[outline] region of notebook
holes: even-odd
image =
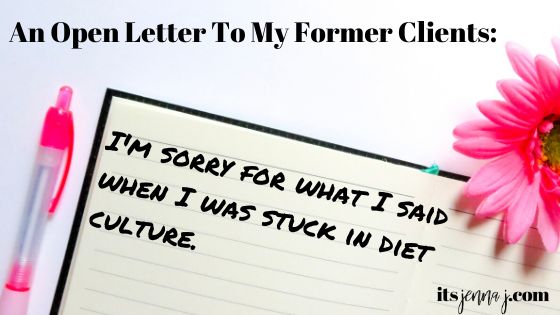
[[[485,314],[553,314],[560,312],[560,256],[546,253],[534,226],[517,245],[504,245],[501,217],[480,219],[472,215],[478,201],[464,198],[461,193],[467,177],[444,172],[438,176],[421,172],[420,166],[264,127],[109,89],[106,94],[51,314],[99,314],[110,315],[139,314],[294,314],[455,314],[459,312]],[[468,290],[490,294],[479,304],[480,294],[459,304]],[[517,291],[516,300],[503,303]]]

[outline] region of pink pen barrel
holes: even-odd
[[[17,304],[23,303],[28,298],[33,274],[36,264],[37,257],[45,226],[47,222],[48,212],[58,177],[60,165],[65,151],[46,147],[40,145],[32,177],[14,254],[7,281],[0,300],[0,315],[26,314],[27,302],[17,308]],[[20,309],[21,313],[15,313],[16,309]]]
[[[2,292],[0,296],[0,315],[27,315],[27,308],[30,294],[29,290],[24,292],[14,291],[9,289],[5,287]]]
[[[68,110],[69,105],[72,94],[72,90],[68,87],[63,87],[60,91],[56,107],[49,108],[46,117],[26,200],[16,245],[12,259],[6,284],[0,297],[0,315],[25,315],[27,311],[27,304],[29,297],[32,279],[36,266],[36,262],[48,216],[49,210],[59,175],[60,168],[70,141],[70,132],[72,124],[72,114]]]

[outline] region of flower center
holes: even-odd
[[[547,133],[543,133],[540,135],[542,154],[541,162],[548,165],[552,170],[556,172],[560,172],[560,120],[553,121],[553,128]]]

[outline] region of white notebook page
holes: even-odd
[[[503,224],[501,215],[491,218],[478,218],[474,216],[478,200],[471,200],[461,195],[464,183],[439,176],[434,191],[433,203],[448,212],[450,217],[448,223],[437,226],[429,226],[422,240],[438,248],[432,259],[421,264],[414,276],[416,285],[412,291],[415,300],[411,305],[409,314],[415,314],[414,310],[420,309],[427,314],[457,314],[458,302],[437,301],[436,291],[440,287],[455,291],[480,290],[500,293],[500,300],[489,305],[485,301],[480,308],[476,302],[465,303],[463,314],[501,314],[505,292],[510,296],[516,292],[548,292],[549,302],[516,301],[508,302],[505,314],[560,314],[560,254],[546,252],[534,225],[517,244],[507,245],[503,238]]]
[[[523,239],[522,244],[499,248],[499,259],[495,259],[496,232],[501,222],[494,220],[472,223],[472,209],[459,198],[463,183],[423,173],[417,170],[370,159],[120,98],[113,99],[62,303],[61,314],[418,314],[428,309],[430,314],[456,314],[458,302],[437,302],[437,286],[444,286],[451,290],[505,290],[547,290],[550,295],[550,302],[510,304],[507,314],[558,312],[559,268],[557,255],[538,255],[538,260],[528,262],[524,255],[528,248],[543,254],[539,238]],[[369,192],[369,196],[360,198],[356,206],[308,196],[294,192],[297,182],[301,178]],[[190,160],[197,155],[237,163],[222,177],[159,161],[167,157],[160,152],[165,148],[176,148],[179,153],[187,149]],[[164,201],[145,199],[100,188],[98,183],[103,174],[169,187]],[[307,236],[303,231],[289,232],[285,221],[281,230],[276,229],[277,217],[272,225],[262,226],[264,211],[275,211],[294,215],[297,224],[302,219],[318,221],[319,225],[311,229],[315,234],[323,223],[336,226],[333,240]],[[194,245],[194,250],[148,239],[146,230],[137,238],[135,221],[153,222],[156,233],[162,226],[195,233],[189,244]],[[397,216],[400,201],[411,201],[425,206],[436,205],[448,214],[449,222],[436,226]],[[412,242],[436,247],[436,251],[427,253],[421,262],[395,257],[391,252],[379,253],[379,248],[383,235],[394,241]],[[205,197],[256,207],[247,221],[201,211],[200,206]],[[284,190],[254,184],[250,179],[240,180],[240,172],[249,165],[268,169],[271,175],[281,172],[285,175]],[[89,222],[90,216],[103,211],[105,217],[95,220],[102,225],[106,216],[128,218],[131,235],[94,227]],[[149,156],[145,159],[140,151],[127,154],[124,138],[120,140],[117,151],[104,150],[114,141],[113,131],[131,134],[129,145],[136,140],[152,144]],[[351,228],[371,234],[370,242],[365,248],[346,245],[346,236]],[[464,309],[491,314],[499,314],[501,301],[482,308],[467,302]],[[377,204],[379,191],[393,193],[393,198],[387,201],[384,212],[371,211],[370,206]],[[183,198],[182,186],[198,190],[187,199],[188,207],[178,207],[173,204]]]

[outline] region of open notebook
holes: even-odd
[[[460,196],[466,178],[448,173],[436,176],[421,172],[418,166],[327,143],[108,89],[102,111],[87,173],[51,314],[103,314],[107,315],[144,314],[302,314],[457,314],[459,301],[443,301],[442,291],[491,290],[500,294],[500,300],[491,304],[464,303],[464,313],[501,314],[504,292],[547,292],[548,302],[509,302],[506,314],[554,314],[560,312],[560,256],[546,253],[534,228],[517,244],[506,246],[502,239],[501,218],[478,219],[473,216],[475,206]],[[432,206],[443,210],[449,219],[438,226],[416,218],[399,217],[399,202],[424,205],[425,215]],[[399,251],[379,252],[384,236],[396,246],[398,241],[432,246],[419,261],[419,249],[414,250],[413,259],[404,259]],[[295,191],[302,177],[307,182],[324,183],[313,196]],[[261,185],[255,184],[257,172],[268,169],[268,183]],[[379,211],[370,210],[380,202],[379,192],[391,193]],[[343,187],[347,187],[348,201],[343,203],[343,195],[333,196]],[[354,207],[352,190],[369,193],[358,198]],[[365,233],[362,242],[354,246],[353,241],[361,230]],[[110,226],[121,216],[121,224],[114,228],[104,226],[108,216]],[[246,166],[254,166],[247,176],[241,181],[241,174]],[[225,200],[224,206],[216,215],[210,208],[214,199],[214,210]],[[137,182],[136,191],[121,190],[123,185],[130,187]],[[196,189],[181,203],[186,194],[183,187]],[[277,213],[284,215],[285,219],[279,230]],[[367,232],[371,235],[368,245],[362,247]],[[355,232],[347,246],[347,236],[353,228]],[[296,229],[304,217],[306,228]],[[267,179],[263,172],[259,178],[262,183]],[[330,196],[328,191],[333,184],[335,191]],[[323,188],[323,197],[315,196]]]

